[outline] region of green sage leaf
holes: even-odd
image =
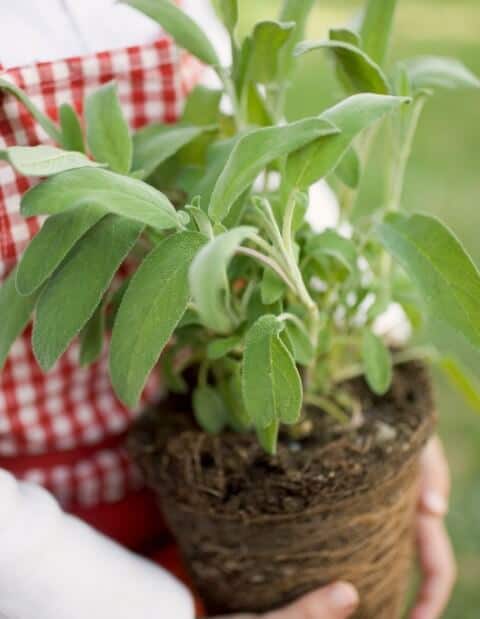
[[[287,162],[286,175],[286,182],[289,187],[296,187],[300,189],[305,189],[328,174],[335,169],[353,140],[360,132],[373,124],[386,114],[409,102],[410,98],[386,96],[371,94],[360,94],[348,98],[323,113],[321,117],[339,128],[340,133],[336,135],[322,136],[314,140],[309,144],[291,154]]]
[[[351,189],[355,189],[359,186],[361,175],[361,163],[357,153],[354,147],[349,147],[341,159],[335,171],[335,173],[342,183]]]
[[[104,304],[100,303],[93,315],[82,330],[80,334],[80,349],[79,362],[82,367],[92,364],[99,359],[102,353],[104,343],[105,319],[105,311]]]
[[[201,169],[198,179],[193,183],[188,192],[190,198],[199,197],[202,206],[206,211],[218,179],[224,169],[233,149],[238,142],[241,136],[238,135],[231,139],[215,142],[207,149],[207,161],[203,173]]]
[[[51,215],[70,210],[78,206],[95,205],[103,208],[110,212],[138,221],[159,230],[179,227],[182,222],[181,217],[163,194],[139,180],[127,177],[99,168],[82,168],[65,172],[50,178],[25,193],[22,200],[21,209],[22,215],[26,217],[45,214]]]
[[[316,118],[309,118],[284,126],[263,128],[252,131],[240,139],[235,145],[221,174],[216,183],[210,202],[209,213],[212,218],[220,221],[225,218],[233,204],[254,181],[260,172],[270,163],[276,159],[300,148],[322,136],[335,135],[339,131],[327,120]]]
[[[256,232],[255,228],[244,226],[240,226],[217,236],[202,248],[194,259],[190,269],[190,285],[192,294],[197,310],[206,326],[216,332],[221,333],[229,333],[235,326],[235,319],[230,306],[230,295],[227,274],[227,266],[233,255],[242,242]]]
[[[300,56],[313,51],[325,49],[331,51],[342,70],[342,75],[348,78],[352,92],[361,93],[374,93],[382,95],[386,95],[390,93],[390,87],[387,79],[381,68],[364,52],[350,43],[336,40],[327,40],[323,41],[306,41],[298,44],[295,50],[296,56]]]
[[[238,0],[212,0],[213,5],[217,13],[225,26],[231,35],[234,33],[236,26],[238,22]]]
[[[202,429],[211,434],[218,434],[224,429],[228,421],[228,413],[225,403],[219,393],[212,387],[207,385],[196,388],[193,393],[192,402],[196,420]]]
[[[250,429],[252,424],[244,403],[242,390],[241,367],[241,363],[235,363],[231,377],[224,384],[224,388],[222,394],[228,410],[229,416],[229,424],[236,432],[243,432]]]
[[[29,244],[22,257],[19,264],[16,277],[16,283],[19,293],[23,295],[30,295],[42,285],[53,273],[73,247],[89,229],[108,213],[102,207],[86,205],[48,218],[41,229]]]
[[[0,287],[0,371],[1,371],[7,358],[11,347],[19,335],[21,335],[28,323],[38,298],[39,292],[26,296],[21,295],[17,292],[15,284],[16,272],[14,269]]]
[[[69,170],[87,167],[101,167],[101,164],[92,161],[82,153],[62,150],[51,146],[41,145],[33,147],[21,146],[13,146],[6,149],[8,160],[15,169],[21,174],[28,176],[38,176],[43,177],[55,175]]]
[[[392,378],[392,361],[390,352],[381,338],[377,336],[370,331],[366,330],[363,335],[362,346],[362,356],[367,383],[374,393],[378,395],[384,395],[388,390],[391,384]]]
[[[291,35],[295,27],[295,22],[289,22],[285,23],[274,21],[263,21],[256,24],[253,34],[249,71],[249,77],[254,81],[263,84],[268,84],[272,82],[277,78],[278,72],[280,51]]]
[[[60,130],[54,122],[47,116],[40,111],[26,94],[25,92],[9,81],[0,78],[0,90],[4,90],[14,97],[23,104],[32,116],[38,123],[52,140],[59,144],[62,144],[62,135]]]
[[[134,406],[138,401],[148,376],[185,312],[190,298],[188,279],[188,270],[193,259],[206,240],[204,236],[195,232],[183,232],[168,237],[156,246],[144,260],[133,277],[119,308],[113,329],[110,353],[110,368],[113,386],[121,400],[129,406]]]
[[[307,255],[320,259],[325,256],[329,256],[333,258],[343,265],[349,272],[355,274],[358,270],[358,254],[354,243],[349,239],[342,236],[333,229],[328,229],[323,232],[311,238],[307,244],[306,249]]]
[[[133,138],[134,149],[133,162],[133,168],[143,170],[145,178],[151,175],[155,170],[159,166],[185,146],[200,136],[205,132],[212,131],[212,127],[196,126],[183,126],[173,125],[153,124],[147,126],[136,133]]]
[[[256,434],[261,446],[267,453],[271,455],[275,455],[277,451],[278,439],[280,425],[278,421],[279,420],[275,420],[265,428],[256,428]]]
[[[182,118],[183,123],[193,126],[203,126],[216,124],[218,120],[221,98],[222,100],[222,91],[218,89],[213,89],[202,85],[198,85],[192,91],[187,98]]]
[[[34,353],[41,367],[45,370],[51,369],[57,360],[65,351],[72,340],[89,321],[118,269],[135,244],[143,228],[141,224],[113,215],[108,215],[91,228],[75,246],[49,281],[43,290],[36,307],[36,316],[32,338]]]
[[[62,135],[62,146],[67,150],[85,153],[85,146],[83,132],[80,121],[73,107],[67,103],[63,103],[60,107],[59,111],[60,123]]]
[[[480,88],[480,79],[468,69],[463,63],[458,60],[453,58],[432,56],[422,56],[407,60],[402,63],[406,70],[413,88],[417,90],[428,89],[433,89]]]
[[[284,281],[279,278],[270,268],[266,268],[263,274],[260,291],[262,303],[265,305],[270,305],[275,303],[281,299],[285,293],[286,287]]]
[[[278,421],[288,424],[292,424],[299,420],[302,402],[302,386],[300,377],[293,358],[279,336],[283,325],[274,315],[264,315],[256,321],[247,333],[245,347],[243,367],[243,387],[244,399],[247,410],[255,426],[261,429],[266,429],[273,423]]]
[[[132,162],[132,141],[127,123],[123,114],[117,91],[117,87],[114,82],[110,82],[97,89],[86,98],[85,107],[85,112],[87,124],[87,141],[91,152],[97,161],[108,164],[112,171],[122,174],[126,174],[130,171]]]
[[[338,41],[352,45],[357,48],[361,48],[361,41],[360,37],[357,32],[346,28],[334,28],[329,30],[329,40],[334,41]]]
[[[287,320],[285,323],[285,332],[291,344],[294,358],[296,362],[307,367],[312,361],[315,354],[314,348],[309,334],[305,327],[297,321]]]
[[[208,65],[217,66],[221,64],[216,52],[208,37],[196,22],[192,20],[189,16],[169,0],[120,0],[125,3],[140,11],[161,25],[175,40],[178,45],[188,51]]]
[[[250,82],[247,87],[246,94],[246,105],[248,120],[250,124],[262,127],[270,126],[274,123],[272,119],[270,111],[267,108],[266,102],[259,91],[259,87],[254,83]]]
[[[379,238],[388,251],[397,259],[415,283],[430,313],[440,322],[444,322],[462,334],[476,347],[480,348],[480,272],[455,235],[437,219],[428,215],[416,214],[409,216],[398,214],[389,214],[377,229]]]
[[[225,338],[220,338],[213,340],[208,344],[207,351],[207,357],[211,360],[217,360],[223,358],[231,352],[240,345],[242,341],[242,337],[239,335],[235,335]]]

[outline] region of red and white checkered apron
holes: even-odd
[[[37,482],[52,491],[65,506],[71,509],[116,502],[141,485],[138,474],[121,447],[124,434],[137,411],[129,411],[117,400],[112,390],[107,370],[107,353],[93,367],[81,368],[77,365],[78,345],[74,343],[49,374],[44,375],[34,360],[30,342],[30,328],[15,343],[0,377],[0,467],[9,468],[22,478]],[[172,122],[178,118],[186,95],[196,82],[201,69],[199,63],[176,47],[170,38],[164,35],[157,42],[145,45],[1,71],[1,78],[10,80],[24,90],[41,110],[56,121],[60,105],[67,101],[81,114],[85,95],[107,81],[116,80],[124,111],[133,130],[153,121]],[[32,185],[32,180],[15,174],[6,163],[0,161],[0,284],[16,264],[22,252],[42,224],[38,219],[23,219],[19,213],[21,195]],[[10,95],[0,94],[0,149],[12,145],[35,145],[48,142],[48,137],[23,107]],[[144,403],[156,395],[158,386],[152,381],[144,392]]]

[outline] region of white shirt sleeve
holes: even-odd
[[[159,28],[157,24],[132,8],[118,3],[114,0],[13,0],[8,2],[2,2],[0,9],[0,62],[6,68],[24,65],[39,61],[49,61],[78,55],[82,56],[94,52],[146,43],[157,38],[159,34]],[[215,16],[208,0],[184,0],[185,10],[206,29],[207,34],[215,43],[223,60],[227,61],[229,50],[228,42]]]

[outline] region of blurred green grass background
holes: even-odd
[[[404,202],[406,208],[431,212],[438,215],[454,229],[480,266],[480,91],[439,92],[427,105],[418,133],[407,175]],[[444,619],[478,619],[480,615],[480,419],[441,378],[437,376],[437,394],[441,433],[447,449],[452,469],[453,485],[452,505],[448,521],[459,565],[459,580]],[[480,76],[480,0],[399,0],[391,60],[423,54],[449,55],[459,58]],[[291,118],[317,113],[342,97],[327,58],[319,52],[302,59],[298,75],[290,91],[287,114]],[[363,4],[360,0],[318,0],[309,27],[308,38],[323,37],[329,27],[347,24]],[[244,33],[258,19],[276,16],[280,0],[241,0],[241,28]],[[380,195],[380,177],[373,168],[362,188],[361,199],[366,205]],[[472,371],[480,377],[480,362],[474,356],[470,361]]]

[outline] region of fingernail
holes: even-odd
[[[426,492],[423,497],[423,502],[426,509],[434,515],[443,516],[447,513],[448,509],[448,505],[446,500],[443,496],[436,492]]]
[[[331,586],[329,591],[329,595],[332,605],[335,609],[342,610],[352,609],[357,606],[359,599],[356,589],[351,585],[347,583],[338,583]]]

